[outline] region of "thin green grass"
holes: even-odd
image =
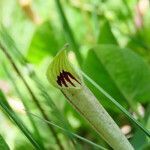
[[[3,65],[3,69],[8,77],[12,83],[13,87],[14,87],[16,92],[20,98],[25,108],[25,109],[29,111],[29,108],[27,104],[26,105],[26,100],[22,95],[22,94],[17,86],[15,82],[15,80],[8,70],[5,64],[3,62],[2,67]],[[45,149],[44,146],[44,144],[41,136],[36,124],[36,122],[34,122],[34,120],[30,114],[28,114],[28,117],[31,124],[34,130],[34,132],[37,136],[37,140],[40,144],[42,146],[43,150]]]
[[[8,145],[2,136],[0,134],[0,148],[3,150],[10,150],[9,146]]]
[[[46,113],[45,112],[39,101],[39,100],[34,93],[26,80],[17,66],[15,61],[14,61],[12,57],[5,47],[1,42],[0,44],[0,48],[6,57],[8,61],[9,61],[12,66],[14,70],[18,76],[22,81],[24,85],[28,91],[33,101],[39,110],[43,117],[44,118],[47,120],[50,120]],[[61,141],[60,141],[56,132],[54,128],[53,130],[53,127],[48,124],[47,123],[48,127],[48,128],[52,134],[55,140],[58,145],[60,150],[64,150],[63,145],[61,143]]]
[[[71,128],[71,127],[66,119],[59,110],[48,93],[44,86],[39,82],[40,80],[37,75],[35,71],[34,70],[30,70],[30,75],[29,73],[30,78],[34,83],[39,91],[39,92],[44,99],[46,104],[49,105],[52,110],[51,113],[52,111],[53,116],[57,119],[58,123],[63,125],[64,128],[65,126],[65,128],[70,130]],[[23,65],[25,65],[25,67],[28,67],[28,60],[21,54],[12,38],[10,36],[7,32],[6,28],[4,31],[3,29],[0,33],[2,33],[1,36],[1,38],[5,38],[4,42],[5,44],[5,45],[9,48],[7,49],[12,48],[12,57],[16,58],[16,60]],[[66,137],[67,135],[70,140],[71,138],[72,143],[77,146],[79,144],[75,142],[73,138],[72,140],[72,135],[71,137],[66,134]],[[7,42],[7,41],[5,42],[8,38],[9,40],[9,46]],[[24,60],[20,60],[21,57]],[[5,33],[6,31],[6,35]]]
[[[14,41],[10,35],[9,34],[6,28],[1,24],[0,25],[0,43],[6,47],[7,50],[8,48],[8,50],[11,54],[12,55],[18,56],[17,57],[21,63],[22,64],[26,64],[27,62],[27,60],[25,58],[18,49],[15,43],[14,42]]]
[[[18,127],[24,134],[28,139],[33,146],[34,147],[38,150],[43,150],[43,149],[38,143],[30,132],[26,127],[15,113],[11,108],[7,102],[6,98],[5,97],[1,90],[0,91],[0,106],[2,110],[5,114],[7,114],[8,117],[15,122],[15,123]]]
[[[66,35],[68,41],[71,45],[77,57],[78,62],[81,64],[82,64],[82,57],[79,50],[79,44],[78,46],[76,39],[75,41],[74,35],[68,22],[66,17],[62,6],[60,0],[55,0],[56,5],[58,9],[58,14],[59,12],[61,22]]]
[[[104,147],[93,142],[83,137],[71,132],[68,130],[62,127],[57,125],[54,123],[44,119],[35,114],[32,113],[25,110],[26,112],[30,114],[44,122],[49,124],[61,130],[66,133],[71,135],[72,136],[85,142],[95,147],[96,148],[98,148],[102,150],[109,150],[105,148]]]

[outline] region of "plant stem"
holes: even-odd
[[[0,48],[3,52],[9,61],[16,72],[17,74],[23,82],[31,96],[33,101],[36,105],[40,111],[44,119],[49,120],[50,120],[44,111],[39,102],[37,98],[32,91],[30,87],[23,76],[22,75],[18,68],[14,62],[12,58],[2,44],[0,42]],[[48,124],[47,124],[49,129],[54,137],[58,145],[61,150],[65,150],[64,149],[58,137],[56,132],[52,126]]]
[[[106,111],[93,94],[87,87],[83,85],[84,86],[80,89],[61,89],[61,90],[68,100],[83,117],[88,121],[97,132],[97,133],[101,135],[104,140],[115,150],[133,150],[133,148],[132,146],[126,138],[121,131],[118,126]]]

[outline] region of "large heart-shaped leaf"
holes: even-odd
[[[100,32],[98,36],[98,44],[113,44],[118,45],[117,41],[112,31],[111,32],[111,27],[109,22],[108,22],[106,19],[100,27]]]
[[[134,107],[136,102],[147,103],[150,99],[150,70],[148,66],[143,60],[143,59],[131,50],[129,49],[122,49],[116,46],[112,45],[99,45],[90,50],[86,59],[83,67],[84,71],[102,87],[112,96],[120,103],[125,106],[125,102],[126,103],[130,104],[130,106]]]

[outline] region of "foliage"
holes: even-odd
[[[87,85],[107,110],[128,138],[135,149],[140,150],[150,149],[150,140],[148,136],[150,128],[150,50],[150,21],[149,0],[143,0],[138,1],[134,0],[85,0],[50,0],[41,1],[43,0],[32,1],[26,0],[0,0],[0,62],[1,66],[0,73],[0,91],[0,123],[0,149],[9,149],[19,150],[32,149],[37,146],[40,149],[99,149],[111,149],[70,105],[60,91],[50,85],[47,80],[46,76],[46,72],[49,63],[60,49],[67,43],[69,43],[69,49],[68,56],[72,64],[76,66],[92,79],[98,86],[91,84],[87,78],[85,80]],[[112,99],[120,104],[122,108],[128,110],[127,114],[121,110],[119,106],[111,103],[106,95],[110,95]],[[143,132],[135,122],[140,123],[143,129]],[[104,90],[98,91],[97,86],[101,87]],[[131,115],[137,120],[131,119]],[[7,127],[7,130],[2,129]]]

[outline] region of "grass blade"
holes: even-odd
[[[41,113],[43,117],[47,120],[49,120],[49,118],[45,112],[43,108],[39,102],[39,100],[34,93],[28,83],[25,79],[21,72],[17,66],[15,62],[7,50],[3,45],[4,44],[0,43],[0,48],[5,55],[8,60],[12,66],[14,70],[17,74],[19,78],[20,78],[27,89],[33,101]],[[48,123],[47,126],[48,124],[48,128],[53,135],[53,136],[55,139],[60,149],[61,150],[63,150],[64,149],[61,143],[61,142],[58,137],[56,132],[51,125],[50,127]]]
[[[79,51],[79,47],[75,39],[72,31],[66,17],[60,1],[61,0],[55,0],[59,13],[62,24],[67,37],[69,42],[70,42],[71,45],[77,57],[78,62],[81,64],[82,64],[82,57]]]
[[[44,122],[49,124],[63,131],[64,132],[65,132],[71,135],[76,138],[81,140],[93,146],[102,150],[109,150],[105,148],[104,147],[93,142],[87,139],[76,134],[71,132],[64,128],[60,126],[59,126],[52,122],[44,119],[38,116],[37,115],[30,112],[25,111],[28,113],[29,113],[35,117],[41,120],[41,121],[45,121]]]
[[[0,41],[5,47],[6,45],[6,47],[12,55],[13,55],[17,56],[18,60],[23,64],[26,64],[27,62],[27,60],[25,58],[18,49],[14,41],[10,35],[9,34],[6,28],[1,24],[0,25]]]
[[[34,70],[32,70],[32,72],[30,76],[30,77],[38,88],[42,96],[46,101],[46,102],[54,111],[55,116],[57,119],[65,128],[70,129],[70,126],[68,122],[61,113],[58,109],[56,105],[53,102],[51,98],[47,92],[47,91],[43,85],[39,82],[40,80],[36,74]],[[18,60],[19,62],[20,63],[26,67],[28,67],[28,61],[20,52],[15,44],[15,43],[11,37],[8,33],[6,29],[3,26],[4,30],[0,31],[0,33],[2,37],[2,41],[4,41],[4,45],[6,45],[7,49],[11,49],[12,51],[12,56]],[[74,140],[73,139],[73,144],[75,144]],[[12,80],[10,81],[15,81],[13,80]],[[16,86],[17,85],[13,84],[14,85]],[[68,138],[71,139],[71,137]],[[6,40],[9,39],[8,41]],[[23,100],[22,97],[21,99]],[[27,108],[26,110],[28,110]],[[11,54],[11,51],[10,52]]]
[[[8,145],[5,141],[1,135],[0,136],[0,149],[6,150],[10,150],[9,146]]]
[[[6,113],[8,117],[11,117],[9,118],[15,122],[15,123],[24,134],[35,148],[38,150],[42,150],[41,146],[40,146],[29,131],[22,122],[11,108],[7,102],[7,101],[4,95],[0,89],[0,105],[3,111],[4,113],[5,111],[5,115]]]
[[[8,77],[12,83],[13,87],[15,88],[16,92],[20,98],[25,108],[25,109],[29,111],[29,108],[26,103],[25,99],[22,95],[20,91],[15,82],[15,80],[11,74],[8,70],[5,64],[3,63],[2,65],[5,72]],[[28,117],[31,124],[34,130],[34,133],[36,133],[38,139],[37,140],[40,144],[42,146],[43,150],[45,149],[44,146],[41,135],[40,134],[36,124],[33,119],[31,115],[29,114],[28,113]]]
[[[150,132],[146,129],[144,128],[142,124],[135,119],[127,110],[123,107],[110,95],[101,87],[93,80],[86,74],[82,71],[81,70],[82,75],[92,84],[104,95],[109,99],[111,103],[115,104],[115,106],[119,109],[131,120],[133,121],[131,122],[134,122],[149,138],[150,136]]]

